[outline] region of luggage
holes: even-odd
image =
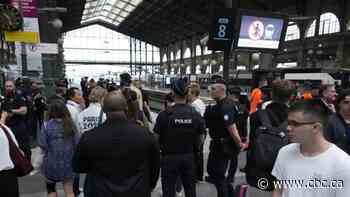
[[[235,188],[235,197],[247,197],[247,195],[248,185],[246,184],[239,184],[241,185],[237,185]]]

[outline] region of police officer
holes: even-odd
[[[178,176],[182,180],[186,197],[196,197],[195,177],[195,169],[194,156],[196,144],[198,140],[199,135],[205,132],[204,121],[200,114],[192,107],[186,103],[186,99],[188,92],[187,84],[182,80],[178,80],[173,83],[172,90],[174,94],[175,105],[164,111],[160,112],[155,123],[154,132],[158,134],[162,152],[161,173],[163,197],[175,197],[175,186]]]
[[[30,160],[31,154],[29,136],[29,132],[26,128],[26,119],[27,109],[26,100],[20,91],[16,91],[15,82],[9,80],[5,82],[5,100],[3,106],[2,104],[1,122],[6,124],[13,132],[19,144],[19,146],[24,153],[26,157]]]
[[[226,88],[225,81],[218,77],[210,87],[210,96],[216,101],[216,105],[212,106],[208,106],[204,115],[206,125],[209,129],[209,134],[211,138],[209,158],[208,157],[207,171],[212,181],[215,185],[218,193],[218,197],[226,197],[233,196],[233,190],[232,186],[228,181],[225,176],[229,161],[234,158],[238,159],[238,154],[246,145],[241,140],[235,123],[236,117],[236,112],[234,102],[226,96]],[[226,148],[230,146],[230,149]]]

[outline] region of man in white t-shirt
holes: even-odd
[[[323,136],[323,132],[326,121],[326,112],[320,101],[310,100],[305,101],[300,101],[291,106],[288,116],[288,136],[292,143],[280,149],[279,153],[271,173],[279,180],[274,183],[275,189],[272,197],[350,197],[350,156],[333,144],[327,141]]]

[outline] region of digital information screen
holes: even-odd
[[[274,49],[278,49],[279,47],[281,37],[283,29],[284,21],[283,19],[266,17],[252,16],[242,15],[241,17],[239,34],[238,39],[237,47],[248,48]]]

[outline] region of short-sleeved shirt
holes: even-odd
[[[350,196],[350,156],[333,144],[324,152],[316,156],[308,157],[301,154],[299,144],[293,143],[281,148],[278,154],[272,173],[278,180],[289,181],[288,183],[293,184],[292,180],[297,180],[299,185],[291,185],[293,187],[283,188],[283,197],[346,197]],[[315,188],[314,185],[325,187],[323,188],[319,187]],[[322,186],[320,181],[318,184],[317,180],[324,182]],[[332,184],[333,188],[329,188]],[[343,188],[339,188],[343,185]]]
[[[194,153],[194,148],[198,140],[197,140],[199,135],[205,133],[205,128],[204,121],[200,114],[192,107],[186,104],[176,104],[169,109],[165,111],[160,112],[157,118],[154,128],[154,132],[158,134],[162,152],[164,154],[185,154]]]
[[[90,103],[89,107],[84,110],[78,114],[78,126],[79,124],[78,131],[81,133],[83,133],[96,127],[102,124],[106,119],[106,114],[102,112],[102,109],[100,104],[98,103]]]
[[[251,114],[257,111],[258,106],[262,101],[262,92],[260,88],[256,88],[252,91],[251,96],[250,112]]]
[[[19,109],[20,107],[27,106],[26,104],[26,100],[24,96],[18,93],[17,92],[14,96],[6,97],[3,105],[2,106],[2,111],[10,111],[15,109]],[[7,118],[6,121],[6,125],[10,127],[20,123],[24,123],[25,119],[25,115],[13,114],[13,116]]]
[[[208,106],[204,114],[206,125],[209,129],[209,133],[210,137],[214,139],[223,138],[229,137],[230,135],[228,131],[228,127],[229,127],[235,123],[237,114],[233,100],[229,99],[227,97],[217,102],[217,104],[213,106]]]

